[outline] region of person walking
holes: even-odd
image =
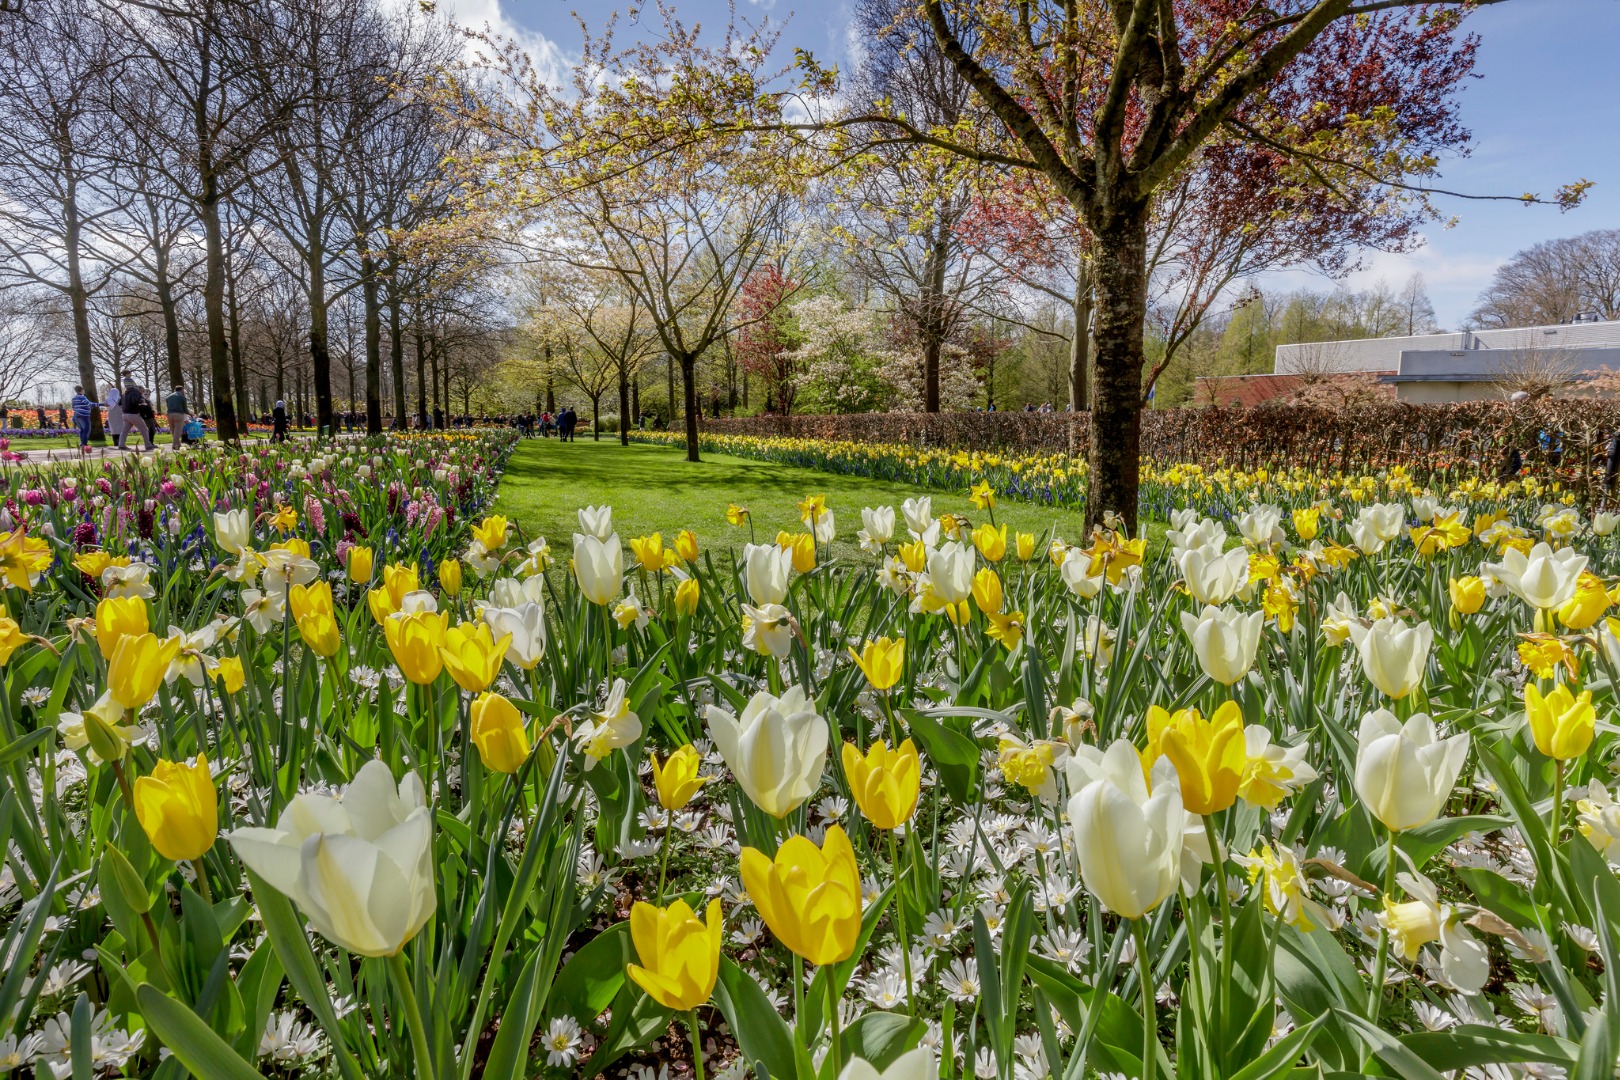
[[[71,400],[73,422],[79,436],[81,452],[88,447],[91,430],[92,409],[100,407],[100,403],[93,402],[84,394],[82,385],[75,385],[74,394]]]
[[[167,419],[174,449],[179,449],[182,444],[183,428],[190,414],[183,387],[177,384],[166,398]]]
[[[122,405],[122,395],[115,381],[108,389],[106,405],[108,409],[107,430],[112,437],[114,448],[122,449],[124,445],[125,420]]]
[[[155,450],[155,426],[153,422],[152,409],[143,389],[131,379],[126,384],[122,397],[126,433],[124,445],[128,446],[128,432],[131,427],[141,432],[145,450]]]
[[[273,432],[271,442],[288,442],[288,415],[284,400],[278,399],[275,403],[272,415]]]

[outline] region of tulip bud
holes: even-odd
[[[484,765],[493,771],[508,774],[517,772],[529,756],[531,745],[522,715],[515,705],[502,695],[485,691],[476,698],[469,709],[470,736]]]

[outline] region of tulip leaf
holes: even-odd
[[[1271,1080],[1293,1070],[1300,1056],[1307,1051],[1328,1017],[1323,1015],[1302,1027],[1295,1028],[1264,1053],[1239,1070],[1229,1075],[1228,1080]]]
[[[0,981],[0,1020],[13,1016],[12,1009],[16,1004],[28,979],[31,962],[43,934],[46,921],[51,915],[53,899],[57,885],[58,864],[52,870],[38,895],[32,916],[25,921],[19,917],[12,923],[0,943],[5,949],[5,955],[23,960],[9,964],[3,981]],[[24,1010],[15,1020],[15,1033],[20,1033],[28,1018],[28,1011]]]
[[[561,969],[552,987],[549,998],[549,1012],[552,1017],[572,1016],[583,1025],[597,1017],[612,1001],[626,981],[626,964],[638,961],[626,921],[609,927],[578,950]]]
[[[0,750],[0,767],[6,767],[24,758],[37,746],[56,735],[55,728],[42,727],[7,743]]]
[[[536,979],[541,960],[541,950],[535,949],[524,966],[508,1002],[482,1074],[492,1080],[520,1080],[527,1065],[527,1049],[541,1015],[536,1005]]]
[[[1445,1031],[1420,1031],[1401,1036],[1400,1042],[1437,1070],[1451,1071],[1498,1063],[1544,1062],[1566,1067],[1574,1065],[1580,1052],[1577,1044],[1553,1036],[1507,1030],[1488,1025],[1468,1024]]]
[[[1581,1042],[1578,1058],[1572,1071],[1568,1074],[1569,1080],[1613,1080],[1616,1053],[1611,1026],[1607,1014],[1599,1012],[1591,1021]]]
[[[787,1025],[753,977],[722,955],[713,1001],[725,1017],[743,1052],[756,1073],[763,1075],[766,1071],[775,1080],[789,1080],[800,1075],[793,1037]]]
[[[262,1075],[241,1058],[231,1047],[188,1007],[149,984],[142,984],[137,991],[141,1014],[158,1037],[195,1076],[221,1080],[263,1080]]]
[[[842,1059],[846,1062],[853,1057],[860,1057],[882,1073],[900,1056],[918,1045],[928,1028],[924,1020],[898,1013],[874,1011],[864,1014],[842,1032]]]
[[[903,710],[911,734],[917,739],[953,800],[964,806],[975,804],[978,795],[976,777],[980,754],[978,745],[971,738],[933,718],[911,710]]]
[[[1455,841],[1472,832],[1489,833],[1513,824],[1512,818],[1497,815],[1470,815],[1457,817],[1441,818],[1428,824],[1401,833],[1397,839],[1397,845],[1420,869],[1429,859]],[[1382,880],[1383,861],[1388,849],[1384,846],[1374,850],[1372,861],[1379,877],[1374,880]]]
[[[1347,1024],[1381,1062],[1404,1080],[1443,1080],[1442,1075],[1393,1034],[1385,1031],[1362,1016],[1340,1009],[1333,1009],[1334,1015]]]

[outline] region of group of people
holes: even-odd
[[[556,412],[542,411],[537,418],[533,415],[517,418],[520,431],[532,437],[549,437],[554,433],[563,441],[574,442],[578,424],[578,415],[572,407],[566,405]]]
[[[79,437],[81,450],[88,446],[92,428],[92,411],[101,408],[107,408],[106,429],[119,449],[127,448],[129,434],[139,432],[146,450],[155,450],[157,430],[155,406],[147,390],[131,378],[121,391],[116,383],[109,387],[104,403],[92,401],[85,393],[82,385],[75,385],[71,406],[73,423]],[[183,387],[176,385],[164,400],[168,426],[174,448],[201,440],[204,431],[200,419],[191,415]]]

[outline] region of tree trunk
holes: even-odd
[[[231,259],[228,254],[225,265],[227,293],[226,309],[228,345],[241,434],[246,434],[253,412],[250,399],[250,387],[246,376],[242,345],[239,290]]]
[[[82,227],[74,194],[70,192],[64,201],[65,236],[68,279],[68,294],[73,325],[79,381],[84,386],[84,393],[93,401],[98,399],[92,351],[88,312],[88,292],[84,284],[79,250]],[[100,409],[91,409],[91,438],[99,444],[105,439]]]
[[[666,367],[669,408],[668,425],[672,427],[676,417],[675,378],[676,359],[672,356],[666,356]],[[695,399],[695,393],[689,390],[689,395]],[[695,456],[689,460],[696,460]]]
[[[430,361],[430,375],[432,383],[433,403],[434,413],[441,416],[446,405],[441,395],[440,370],[440,345],[435,341],[429,351]]]
[[[924,412],[935,413],[940,412],[940,362],[943,344],[944,302],[944,285],[948,247],[945,238],[941,235],[936,237],[929,251],[926,273],[926,293],[923,298],[924,390]],[[940,227],[937,223],[934,227],[937,233]]]
[[[403,427],[406,423],[407,409],[404,364],[403,359],[403,342],[401,336],[401,300],[396,287],[390,283],[388,290],[388,305],[390,336],[390,370],[394,384],[393,389],[394,406],[397,423]]]
[[[204,302],[217,430],[221,442],[234,445],[239,438],[229,352],[225,328],[224,301],[224,242],[220,218],[217,181],[205,160],[202,176],[204,195],[198,207],[204,228],[206,241]]]
[[[639,422],[641,416],[639,371],[632,381],[631,386],[631,398],[630,411],[636,421]]]
[[[328,303],[324,287],[324,249],[312,241],[310,246],[308,299],[310,307],[310,351],[313,374],[317,432],[326,438],[336,433],[331,390],[331,365],[328,320]]]
[[[426,368],[426,344],[421,324],[420,316],[416,316],[414,330],[417,387],[417,398],[419,427],[424,430],[428,427]]]
[[[618,367],[618,400],[620,417],[619,428],[619,440],[622,446],[629,446],[628,433],[631,421],[630,404],[630,383],[627,366],[622,363]]]
[[[1119,514],[1134,533],[1137,524],[1140,457],[1141,388],[1146,307],[1146,225],[1148,212],[1145,206],[1133,214],[1121,214],[1111,229],[1097,232],[1092,267],[1096,291],[1095,358],[1095,390],[1091,421],[1089,493],[1086,514],[1087,529],[1101,521],[1106,510]]]
[[[545,400],[545,411],[552,414],[556,414],[555,387],[555,375],[552,365],[552,348],[549,342],[544,346],[544,362],[546,373]]]
[[[1088,366],[1089,356],[1088,342],[1092,310],[1092,276],[1088,252],[1083,245],[1077,261],[1075,290],[1072,305],[1074,329],[1070,350],[1069,378],[1070,406],[1076,414],[1089,408]]]
[[[593,442],[600,442],[600,415],[599,408],[600,394],[596,394],[591,397],[592,403],[593,429]]]
[[[686,437],[686,460],[690,462],[700,462],[698,439],[698,413],[695,371],[696,355],[684,355],[678,358],[682,375]],[[673,374],[674,363],[669,366]]]
[[[168,269],[168,251],[158,245],[154,250],[154,287],[164,325],[169,379],[174,387],[183,385],[183,373],[179,323],[172,281]]]
[[[366,361],[365,376],[365,388],[367,417],[366,430],[368,435],[379,435],[383,432],[381,390],[382,363],[381,358],[381,329],[375,261],[368,255],[361,255],[361,273]]]

